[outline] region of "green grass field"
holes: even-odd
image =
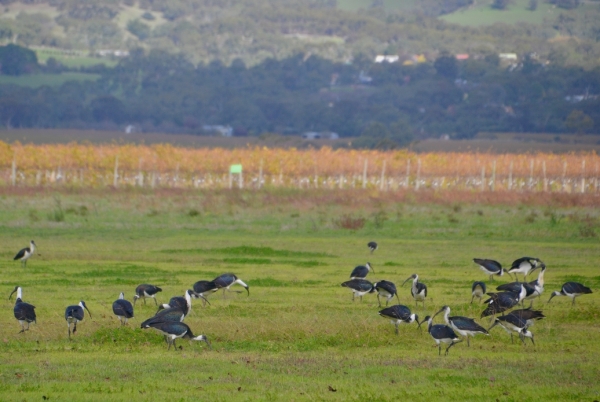
[[[328,191],[202,192],[113,190],[87,193],[0,189],[0,292],[2,296],[0,322],[0,401],[66,400],[96,401],[223,400],[478,400],[600,400],[599,296],[600,209],[578,207],[577,196],[550,205],[525,194],[517,205],[489,205],[453,202],[449,196],[427,205],[416,192],[395,203],[375,192]],[[506,265],[525,254],[541,258],[547,265],[545,294],[533,304],[548,317],[531,327],[536,344],[512,342],[501,328],[452,348],[448,356],[439,356],[430,335],[413,325],[401,327],[398,337],[389,321],[379,317],[376,296],[367,294],[362,302],[351,302],[351,292],[341,286],[354,266],[370,261],[375,270],[367,279],[395,281],[401,302],[423,317],[449,304],[454,315],[470,315],[489,328],[489,320],[479,320],[482,304],[469,304],[472,281],[488,279],[472,261],[473,257],[495,258]],[[178,341],[180,349],[168,351],[160,333],[139,329],[139,324],[157,311],[152,300],[138,303],[130,325],[121,328],[110,307],[122,290],[130,301],[137,284],[150,283],[163,287],[159,302],[184,293],[196,280],[211,279],[224,272],[234,272],[250,286],[250,294],[213,294],[207,307],[196,301],[186,322],[196,334],[205,334],[212,341],[212,351],[203,343]],[[38,322],[21,335],[8,296],[15,285],[23,286],[23,300],[35,304]],[[551,292],[568,280],[589,285],[595,293],[580,297],[572,308],[568,298],[556,298],[547,304]],[[78,325],[78,331],[69,342],[63,309],[84,299],[92,314]],[[430,289],[425,307],[415,307],[404,279],[417,272]],[[23,269],[12,257],[33,238],[39,250]],[[365,218],[363,228],[343,229],[344,217]],[[366,242],[377,240],[381,248],[370,256]],[[495,283],[508,282],[504,276]]]
[[[88,67],[100,64],[104,64],[108,67],[114,67],[118,62],[110,59],[78,55],[68,55],[56,50],[48,49],[39,49],[35,49],[39,64],[45,64],[50,57],[56,58],[55,59],[65,66],[72,68],[77,67]]]
[[[69,81],[94,81],[101,77],[99,74],[94,74],[74,72],[65,72],[67,73],[55,74],[36,74],[16,76],[12,76],[0,75],[0,85],[6,84],[10,84],[34,88],[44,86],[57,87]]]
[[[447,22],[468,26],[480,26],[491,25],[495,23],[515,24],[522,22],[536,24],[541,24],[545,19],[552,20],[556,19],[561,13],[561,9],[557,8],[546,2],[539,2],[535,11],[528,10],[529,0],[513,0],[506,10],[498,10],[494,9],[490,6],[491,2],[478,2],[472,6],[441,17],[439,17]],[[582,4],[576,11],[582,15],[586,13],[586,10],[596,9],[597,5],[593,4]]]

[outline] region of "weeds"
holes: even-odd
[[[65,213],[62,208],[61,201],[62,200],[58,197],[54,197],[55,205],[54,209],[50,212],[48,213],[47,217],[49,221],[58,222],[63,222],[65,219]]]
[[[373,220],[375,228],[379,229],[383,228],[383,227],[385,223],[388,219],[388,217],[387,213],[383,210],[379,210],[373,214]]]
[[[339,228],[351,230],[358,230],[363,228],[365,224],[366,219],[362,217],[356,217],[356,218],[349,214],[345,214],[338,218],[333,221],[334,225]]]

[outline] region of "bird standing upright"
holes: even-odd
[[[21,261],[21,265],[22,267],[26,267],[27,260],[32,257],[35,251],[36,246],[34,241],[32,240],[31,239],[29,247],[24,248],[19,251],[15,256],[13,260],[19,260]]]
[[[28,303],[22,302],[22,288],[16,285],[14,289],[9,296],[9,301],[13,294],[17,291],[17,296],[14,308],[14,317],[18,320],[20,325],[22,329],[19,333],[29,330],[29,326],[31,322],[36,323],[36,319],[35,306]],[[25,324],[27,324],[27,328],[25,328]]]
[[[425,304],[425,299],[427,296],[427,287],[425,284],[418,282],[419,278],[417,274],[413,274],[403,282],[402,286],[411,279],[413,279],[413,283],[411,289],[411,294],[415,301],[416,305],[419,301],[423,302],[423,308]]]
[[[560,291],[554,291],[551,295],[548,303],[551,301],[553,297],[558,296],[562,296],[571,297],[573,306],[575,302],[575,298],[584,294],[591,294],[592,290],[588,287],[576,282],[568,282],[563,284]]]
[[[79,305],[72,305],[67,307],[65,311],[65,318],[67,322],[69,333],[69,340],[71,337],[71,331],[70,324],[72,323],[74,324],[72,333],[75,334],[76,330],[76,326],[78,322],[82,321],[84,318],[84,309],[88,311],[90,318],[92,318],[91,313],[87,307],[84,301],[80,301]]]
[[[155,300],[155,304],[158,305],[156,298],[157,293],[163,290],[159,287],[148,284],[142,284],[136,287],[134,298],[134,307],[138,298],[144,298],[144,306],[146,303],[146,298],[152,298]]]
[[[378,249],[378,244],[376,242],[372,241],[367,244],[367,245],[371,253],[371,255],[374,251]]]
[[[374,271],[369,261],[364,265],[356,266],[351,273],[350,278],[351,279],[364,279],[370,271]]]
[[[132,304],[127,300],[125,300],[123,291],[121,292],[118,299],[114,301],[112,306],[113,312],[119,319],[121,325],[126,325],[128,320],[129,319],[134,317],[134,313]]]

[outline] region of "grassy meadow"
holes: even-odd
[[[495,400],[500,401],[567,400],[600,400],[599,260],[600,209],[581,204],[577,195],[547,196],[525,194],[510,205],[494,201],[478,202],[467,194],[419,192],[391,194],[374,191],[272,190],[267,191],[91,190],[37,190],[0,188],[0,307],[0,401],[75,400],[87,401],[238,400]],[[541,258],[547,264],[545,293],[533,302],[547,317],[530,328],[535,335],[535,347],[528,339],[526,347],[497,327],[485,336],[453,346],[448,356],[439,356],[430,335],[413,324],[400,327],[398,337],[389,321],[379,317],[376,295],[352,302],[350,290],[340,286],[355,266],[370,261],[375,270],[367,279],[395,281],[401,301],[422,318],[449,304],[453,315],[472,316],[487,328],[490,320],[478,318],[484,306],[469,301],[472,281],[485,280],[490,288],[510,280],[502,276],[493,285],[472,261],[473,257],[494,258],[506,265],[525,255]],[[139,329],[139,324],[157,311],[152,300],[137,303],[134,320],[122,328],[110,308],[121,290],[130,301],[138,283],[161,285],[159,303],[181,294],[199,280],[208,280],[230,271],[249,284],[250,293],[213,294],[206,308],[197,300],[185,321],[196,334],[206,334],[212,343],[212,351],[203,343],[178,340],[178,350],[169,350],[158,332]],[[16,284],[23,287],[23,300],[36,306],[38,321],[22,334],[8,296]],[[593,294],[580,297],[572,308],[568,298],[556,298],[547,304],[550,293],[567,281],[579,281],[592,288]],[[63,309],[84,299],[92,315],[78,325],[78,331],[69,342]],[[425,307],[415,307],[408,285],[399,287],[414,272],[430,287]],[[12,257],[33,238],[39,247],[24,269]],[[374,239],[381,247],[371,255],[366,244]]]

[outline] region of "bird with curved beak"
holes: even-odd
[[[155,329],[163,334],[167,339],[169,351],[172,344],[177,350],[175,340],[179,338],[197,341],[205,341],[209,348],[212,349],[211,345],[207,337],[204,335],[195,336],[188,325],[182,322],[165,321],[163,322],[158,322],[152,323],[148,326]]]
[[[72,333],[75,334],[76,330],[76,326],[78,322],[82,321],[84,318],[84,309],[87,310],[91,320],[92,316],[91,313],[87,307],[84,301],[80,301],[79,305],[72,305],[67,307],[65,311],[65,319],[66,319],[69,331],[69,340],[71,337],[71,331],[70,324],[72,323],[74,324]]]
[[[381,317],[390,319],[391,323],[395,325],[395,331],[397,336],[399,333],[399,325],[403,323],[409,324],[413,322],[417,322],[418,329],[421,329],[417,314],[411,312],[411,311],[407,306],[401,305],[395,305],[390,307],[389,307],[382,310],[378,313]]]
[[[458,338],[452,329],[452,328],[446,325],[438,324],[432,325],[433,317],[427,315],[421,323],[428,322],[428,331],[431,336],[434,340],[439,350],[439,355],[441,355],[441,343],[447,343],[451,344],[445,349],[445,355],[448,355],[449,349],[457,343],[462,342],[462,339]]]
[[[196,293],[194,290],[188,289],[184,294],[184,296],[176,296],[171,298],[168,304],[159,304],[158,311],[168,308],[173,307],[178,307],[184,310],[186,316],[191,312],[192,304],[192,298],[202,298],[204,302],[210,304],[206,298],[200,294]]]
[[[363,279],[352,279],[341,284],[342,287],[347,287],[353,292],[353,296],[352,301],[354,301],[356,296],[360,297],[362,303],[362,298],[365,294],[370,293],[374,293],[375,289],[372,283],[367,280]]]
[[[450,311],[451,311],[450,307],[446,305],[441,308],[432,318],[443,312],[445,321],[447,325],[448,325],[462,336],[466,337],[468,346],[470,347],[469,336],[473,337],[478,333],[482,334],[489,335],[488,331],[484,328],[478,324],[471,318],[461,316],[457,316],[449,317]]]
[[[497,325],[500,325],[505,331],[511,335],[511,343],[514,343],[513,332],[518,333],[520,338],[525,346],[525,342],[524,338],[527,337],[531,339],[533,345],[535,345],[533,333],[527,329],[529,325],[527,324],[527,320],[521,318],[516,315],[509,314],[501,317],[496,317],[494,323],[488,330],[489,331]]]
[[[411,279],[413,279],[411,290],[411,294],[415,301],[416,306],[419,301],[423,302],[423,308],[425,304],[425,299],[427,296],[427,287],[425,284],[418,282],[419,278],[417,274],[413,274],[403,282],[402,286]]]
[[[482,271],[489,275],[491,281],[493,281],[493,275],[501,276],[505,273],[509,273],[506,269],[502,268],[502,265],[497,261],[489,259],[474,258],[473,261],[478,264]]]
[[[9,300],[11,300],[13,294],[16,292],[17,296],[14,308],[14,316],[19,322],[21,326],[21,331],[18,333],[23,333],[24,331],[29,330],[29,326],[31,322],[36,323],[36,319],[35,306],[28,303],[22,302],[22,288],[16,285],[14,289],[9,296]],[[25,328],[25,324],[27,324],[27,328]]]
[[[472,285],[472,294],[471,305],[473,302],[473,298],[477,297],[481,303],[482,296],[486,294],[486,285],[484,282],[480,281],[475,281]]]
[[[223,297],[225,297],[225,291],[231,291],[230,288],[235,283],[239,284],[245,288],[249,297],[249,286],[236,276],[232,273],[226,273],[221,275],[212,281],[216,286],[217,289],[223,289]],[[235,291],[233,292],[240,293],[239,291]]]
[[[563,284],[560,291],[554,291],[551,295],[548,301],[549,304],[553,297],[558,296],[564,296],[572,298],[572,307],[575,302],[575,298],[584,294],[591,294],[592,290],[588,287],[576,282],[568,282]]]

